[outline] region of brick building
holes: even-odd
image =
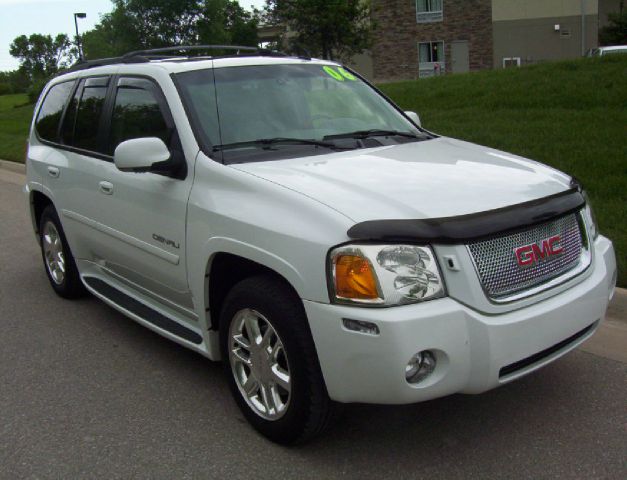
[[[372,17],[375,25],[375,40],[372,50],[374,78],[387,80],[408,79],[466,70],[465,65],[474,70],[492,67],[493,58],[492,47],[492,35],[491,0],[416,0],[393,0],[381,1],[374,0]]]
[[[598,45],[598,29],[606,23],[608,12],[617,12],[622,4],[622,0],[372,0],[372,19],[375,26],[374,43],[370,55],[362,55],[355,63],[356,69],[376,81],[384,81],[421,78],[448,73],[459,73],[484,69],[523,65],[543,61],[577,57],[587,50]]]

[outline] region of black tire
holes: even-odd
[[[338,406],[329,399],[319,364],[317,355],[302,302],[285,282],[270,275],[260,275],[245,279],[234,286],[226,297],[220,316],[220,342],[224,368],[233,395],[240,409],[254,428],[269,439],[280,444],[291,445],[307,441],[323,432],[329,425],[338,412]],[[281,418],[271,420],[265,419],[250,406],[238,386],[232,368],[229,354],[230,334],[230,326],[237,313],[249,308],[263,315],[272,325],[281,341],[289,363],[289,371],[291,379],[291,390],[288,404]]]
[[[48,205],[42,213],[39,225],[39,238],[43,261],[46,274],[54,291],[60,296],[67,299],[77,298],[85,295],[87,292],[80,278],[75,261],[68,244],[57,213],[53,205]],[[47,260],[44,245],[44,234],[48,223],[52,224],[56,230],[59,238],[64,262],[65,271],[62,279],[54,278]]]

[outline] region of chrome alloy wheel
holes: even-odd
[[[62,240],[53,222],[47,221],[44,225],[42,232],[42,245],[46,266],[51,278],[57,285],[61,285],[65,279],[66,265],[64,256]]]
[[[232,319],[229,330],[229,359],[233,376],[238,387],[243,397],[254,412],[266,420],[276,421],[283,416],[287,410],[291,395],[291,377],[288,360],[282,342],[273,326],[263,315],[253,309],[244,309],[237,312]]]

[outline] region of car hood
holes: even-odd
[[[570,186],[571,177],[537,162],[489,148],[445,137],[440,137],[432,140],[293,159],[230,165],[234,168],[249,173],[303,194],[329,206],[356,222],[389,219],[419,219],[457,216],[490,210],[530,201],[567,190]]]

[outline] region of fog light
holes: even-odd
[[[408,383],[416,384],[422,381],[432,374],[436,365],[436,360],[434,355],[430,350],[426,350],[417,353],[411,358],[405,368],[405,376]]]

